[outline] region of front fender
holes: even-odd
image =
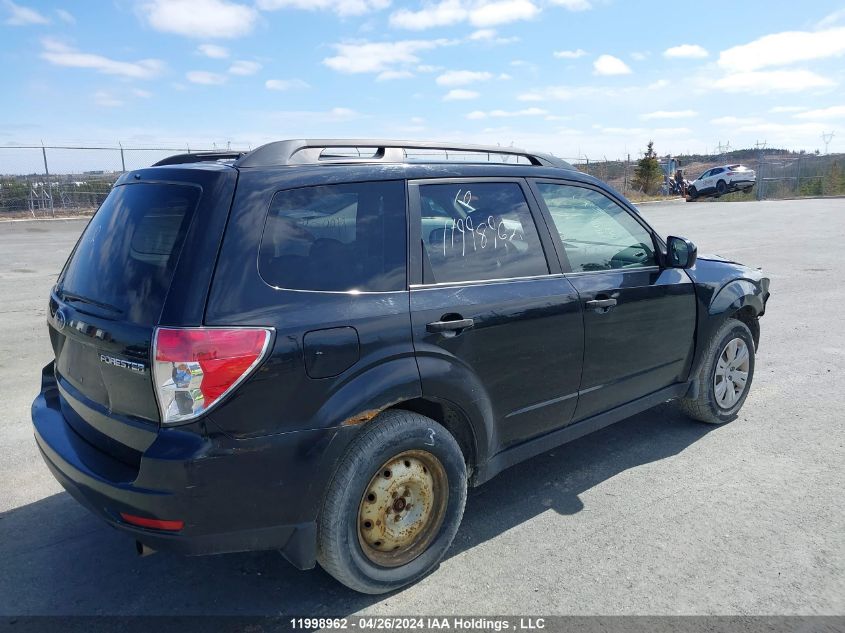
[[[710,316],[726,313],[732,314],[746,307],[751,307],[755,316],[761,315],[765,308],[765,298],[762,284],[758,285],[747,279],[739,279],[730,282],[723,286],[713,297],[708,308],[708,312]]]

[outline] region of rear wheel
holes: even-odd
[[[698,375],[699,389],[697,397],[693,399],[685,398],[680,401],[681,408],[689,416],[700,421],[713,424],[722,424],[734,419],[746,399],[753,377],[755,361],[755,349],[752,335],[748,327],[740,321],[732,318],[726,321],[713,337],[706,351],[704,360]]]
[[[323,568],[340,582],[357,591],[372,594],[386,593],[417,580],[435,568],[453,540],[463,515],[467,486],[466,465],[458,444],[448,431],[436,422],[420,414],[392,409],[382,414],[365,428],[349,448],[333,477],[324,500],[318,523],[318,560]]]

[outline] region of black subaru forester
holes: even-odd
[[[341,582],[358,591],[381,594],[416,580],[434,568],[449,547],[461,521],[467,491],[522,460],[673,398],[697,420],[718,424],[735,418],[749,391],[769,283],[758,271],[718,258],[698,257],[692,242],[673,236],[664,241],[620,194],[555,157],[508,148],[365,140],[274,142],[244,154],[184,154],[122,176],[81,236],[50,295],[48,323],[56,360],[43,369],[41,392],[31,408],[36,440],[52,473],[72,495],[112,525],[132,535],[141,553],[167,548],[191,555],[278,548],[299,569],[320,565]]]

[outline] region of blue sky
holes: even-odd
[[[441,0],[406,2],[381,0],[137,0],[67,2],[0,0],[0,57],[5,95],[0,112],[0,144],[110,144],[208,147],[212,144],[246,147],[281,138],[377,136],[524,146],[566,157],[613,158],[638,154],[652,138],[660,154],[711,150],[720,142],[739,148],[766,140],[770,146],[812,150],[822,148],[821,132],[837,130],[830,151],[845,151],[845,3],[823,0],[810,2],[745,0],[723,3],[611,0]]]

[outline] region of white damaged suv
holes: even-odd
[[[756,172],[741,164],[733,164],[712,168],[706,171],[688,185],[687,192],[688,200],[693,200],[699,197],[712,195],[719,196],[735,191],[749,192],[754,186],[756,179]]]

